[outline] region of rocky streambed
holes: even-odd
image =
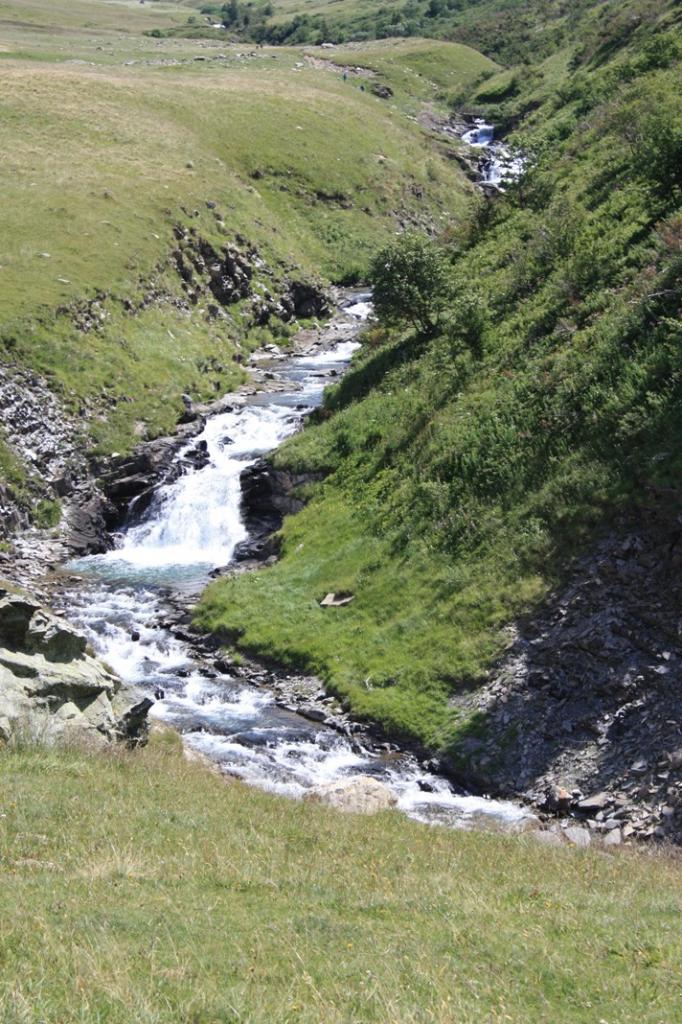
[[[284,356],[276,349],[259,353],[252,361],[250,384],[208,409],[190,409],[179,439],[139,453],[105,483],[110,499],[129,508],[111,549],[70,562],[53,587],[53,597],[65,615],[87,635],[95,649],[125,682],[140,687],[153,703],[150,718],[180,730],[187,747],[213,761],[227,775],[294,798],[319,798],[348,809],[367,810],[393,805],[419,820],[463,827],[484,824],[522,829],[538,820],[528,808],[510,801],[496,801],[458,789],[430,764],[352,722],[316,679],[226,657],[214,639],[200,636],[191,628],[191,611],[197,596],[214,573],[241,571],[274,557],[266,541],[285,513],[297,508],[296,480],[272,472],[261,458],[301,425],[307,414],[321,403],[325,385],[344,373],[370,309],[367,294],[347,295],[337,315],[324,328],[299,335],[294,355]],[[157,470],[142,463],[164,448]]]
[[[570,579],[529,622],[510,628],[510,648],[485,685],[452,698],[464,714],[484,713],[488,731],[459,752],[458,763],[418,757],[351,720],[315,678],[226,656],[215,638],[198,635],[191,623],[195,598],[215,573],[247,571],[277,558],[270,537],[285,515],[301,507],[296,487],[306,479],[275,471],[263,457],[299,427],[321,400],[325,385],[345,371],[370,308],[362,294],[342,297],[340,311],[325,328],[299,333],[292,356],[273,347],[254,356],[247,385],[207,407],[188,404],[176,435],[142,445],[131,455],[99,466],[100,488],[94,488],[77,464],[77,446],[58,447],[57,473],[69,467],[79,480],[60,537],[33,530],[18,534],[12,554],[1,554],[6,571],[77,624],[82,634],[62,668],[36,646],[33,625],[0,641],[0,669],[7,701],[0,708],[0,734],[9,735],[27,712],[58,734],[74,729],[94,738],[142,739],[146,714],[181,731],[187,747],[211,759],[226,774],[293,797],[323,796],[338,805],[365,809],[395,805],[420,820],[455,826],[489,825],[533,830],[544,842],[616,845],[636,839],[679,839],[682,835],[682,743],[680,705],[679,524],[661,509],[615,529],[576,565]],[[50,613],[28,598],[26,622],[50,619]],[[86,638],[117,674],[104,671],[85,649]],[[48,628],[61,636],[72,635],[63,618]],[[41,662],[23,672],[19,663],[27,655]],[[18,422],[32,411],[15,400]],[[0,605],[0,624],[15,613]]]

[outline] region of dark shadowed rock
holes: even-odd
[[[330,301],[325,291],[317,285],[302,281],[293,281],[289,283],[287,295],[294,313],[296,317],[305,318],[324,316],[330,312]]]
[[[244,469],[240,477],[242,492],[242,514],[251,538],[240,549],[239,558],[252,558],[267,557],[276,552],[275,542],[264,542],[266,538],[281,527],[284,515],[296,513],[303,508],[305,501],[296,490],[321,479],[323,475],[307,473],[296,474],[276,469],[263,459]]]
[[[481,749],[466,753],[470,779],[486,789],[511,796],[521,793],[550,813],[572,813],[595,820],[601,831],[612,818],[622,822],[621,837],[658,838],[657,827],[668,840],[682,841],[682,814],[664,815],[662,807],[682,807],[682,773],[678,771],[679,723],[682,719],[682,643],[679,626],[682,603],[682,541],[676,517],[663,510],[644,513],[635,530],[631,521],[601,539],[585,556],[577,560],[561,587],[517,629],[511,629],[507,654],[483,686],[454,696],[453,707],[484,715]],[[558,799],[557,788],[565,788],[564,798]]]

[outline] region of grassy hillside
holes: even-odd
[[[262,49],[252,56],[217,39],[153,38],[144,34],[153,25],[173,25],[194,9],[175,4],[111,4],[93,0],[59,4],[3,2],[1,9],[3,36],[0,65],[3,93],[0,141],[7,157],[0,172],[4,200],[0,258],[0,352],[49,376],[72,409],[82,415],[99,450],[124,449],[138,437],[170,429],[182,407],[182,391],[206,398],[235,384],[241,374],[233,359],[272,334],[254,325],[250,299],[215,313],[205,300],[189,302],[170,254],[177,248],[178,226],[217,253],[230,244],[249,255],[255,270],[251,296],[284,289],[286,281],[316,277],[339,280],[357,272],[379,239],[391,237],[400,224],[447,224],[465,207],[467,186],[457,167],[425,143],[421,129],[402,114],[409,97],[406,83],[400,102],[390,105],[343,82],[340,75],[302,63],[299,51]],[[486,59],[453,44],[447,58],[464,81],[474,81]]]
[[[531,161],[521,183],[493,204],[482,203],[468,226],[441,238],[450,267],[452,296],[439,336],[432,340],[375,329],[353,371],[330,395],[324,416],[276,455],[278,465],[326,472],[307,509],[284,525],[282,562],[264,573],[218,582],[205,595],[199,621],[234,636],[242,646],[317,670],[355,711],[427,746],[456,753],[461,738],[485,726],[477,719],[457,718],[450,697],[480,682],[509,641],[508,623],[538,602],[596,531],[622,515],[653,505],[671,524],[680,507],[681,351],[682,124],[677,97],[680,66],[679,10],[669,4],[653,27],[644,20],[623,46],[612,45],[599,57],[584,50],[586,39],[519,78],[516,90],[477,88],[478,110],[494,119],[520,122],[516,137]],[[318,603],[327,592],[344,590],[356,595],[348,608],[325,610]]]
[[[562,46],[572,44],[578,35],[601,35],[614,13],[610,4],[597,3],[593,0],[573,0],[569,5],[561,0],[394,0],[389,4],[379,4],[366,0],[344,0],[343,4],[330,0],[274,0],[270,17],[266,16],[268,6],[237,0],[238,17],[231,21],[231,27],[258,40],[279,43],[340,43],[377,38],[423,36],[463,42],[507,65],[535,61],[547,56]],[[615,17],[627,33],[633,29],[632,17],[656,17],[660,6],[656,0],[627,0],[615,9]],[[222,3],[207,4],[218,16],[223,9]]]
[[[4,795],[0,845],[5,883],[0,889],[0,1015],[6,1024],[224,1024],[228,1021],[269,1024],[313,1022],[399,1024],[506,1021],[510,1024],[656,1023],[679,1020],[682,998],[678,968],[682,947],[678,862],[661,856],[610,856],[541,847],[535,841],[419,826],[392,812],[373,818],[347,816],[230,784],[183,760],[176,740],[166,736],[139,754],[87,755],[76,751],[4,750],[0,759]]]

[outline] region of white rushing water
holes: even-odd
[[[240,473],[259,456],[273,449],[295,428],[299,420],[281,407],[246,407],[237,411],[214,416],[207,423],[203,433],[187,447],[192,448],[202,441],[206,443],[209,462],[203,469],[185,475],[159,491],[154,504],[153,515],[146,521],[128,530],[119,548],[105,556],[110,560],[125,561],[144,566],[207,564],[211,566],[226,565],[231,559],[235,546],[247,536],[240,512]]]
[[[482,164],[483,182],[497,186],[500,191],[504,191],[504,186],[518,179],[524,170],[525,162],[522,156],[513,154],[510,149],[501,143],[495,141],[495,127],[481,119],[476,119],[474,127],[462,136],[462,141],[473,148],[482,151],[485,155]]]
[[[240,475],[244,468],[299,428],[305,413],[320,403],[325,384],[342,371],[358,346],[348,325],[365,320],[372,313],[368,296],[360,296],[344,310],[338,344],[317,354],[272,362],[272,371],[292,388],[253,396],[244,406],[210,418],[202,434],[187,447],[205,440],[209,459],[204,468],[187,473],[158,492],[143,521],[123,533],[115,550],[74,563],[82,579],[67,596],[69,616],[86,630],[98,652],[122,678],[162,697],[155,705],[151,715],[181,730],[186,743],[220,763],[225,771],[254,785],[295,798],[319,784],[358,774],[378,776],[394,790],[400,810],[422,821],[463,826],[484,819],[514,825],[528,816],[520,806],[456,793],[446,779],[425,771],[412,755],[365,749],[355,740],[276,705],[274,694],[197,661],[187,644],[164,624],[165,595],[169,588],[204,585],[211,568],[228,564],[236,547],[247,535],[241,513]]]

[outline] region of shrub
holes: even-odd
[[[449,264],[441,248],[425,236],[414,233],[406,233],[395,242],[382,249],[375,257],[370,268],[370,281],[373,287],[375,311],[380,321],[388,325],[400,325],[411,324],[422,334],[429,337],[436,333],[451,293]]]
[[[616,122],[624,138],[631,148],[633,169],[660,195],[675,203],[682,185],[682,116],[676,91],[667,84],[661,83],[638,90],[633,101],[620,109]]]
[[[58,500],[42,499],[38,503],[35,509],[34,516],[34,521],[36,526],[42,529],[46,529],[54,527],[58,525],[61,517],[61,505]]]

